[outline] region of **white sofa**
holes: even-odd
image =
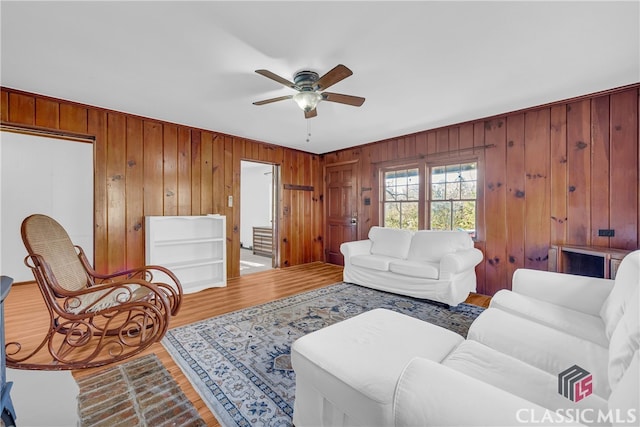
[[[366,426],[559,425],[640,425],[640,292],[640,250],[624,258],[614,281],[540,271],[518,270],[513,277],[513,291],[499,291],[489,306],[473,323],[466,339],[452,332],[388,310],[373,310],[307,335],[295,341],[292,347],[292,364],[296,374],[296,396],[293,421],[296,426]],[[559,392],[560,374],[575,365],[591,374],[572,401]]]
[[[455,306],[464,301],[470,293],[476,291],[475,266],[483,260],[482,252],[474,247],[473,241],[467,233],[458,231],[436,231],[428,230],[412,231],[374,226],[369,231],[367,240],[356,241],[343,243],[340,248],[344,258],[343,281],[376,289],[419,298],[427,299]]]

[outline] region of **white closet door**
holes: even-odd
[[[35,213],[45,214],[57,220],[68,232],[73,242],[84,249],[89,260],[93,263],[93,185],[94,181],[93,168],[93,143],[4,131],[0,135],[0,274],[13,277],[15,282],[29,281],[34,280],[31,271],[22,263],[26,253],[20,234],[20,226],[24,218]]]

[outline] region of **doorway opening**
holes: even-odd
[[[248,161],[241,161],[240,194],[240,276],[272,269],[278,267],[277,238],[277,210],[279,171],[279,166],[271,164]]]

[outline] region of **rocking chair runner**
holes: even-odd
[[[26,217],[21,226],[22,238],[28,253],[25,263],[32,271],[43,296],[50,315],[49,329],[42,341],[35,349],[24,350],[19,342],[14,341],[6,343],[6,354],[7,366],[22,369],[42,369],[57,370],[95,367],[125,359],[139,353],[162,338],[167,330],[170,317],[179,311],[183,292],[180,282],[172,272],[162,266],[148,266],[105,275],[94,272],[81,247],[74,246],[64,228],[52,218],[38,214]],[[173,283],[153,282],[153,272],[163,272]],[[41,350],[46,347],[51,359],[42,363]]]

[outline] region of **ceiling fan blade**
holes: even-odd
[[[317,109],[314,108],[314,109],[308,112],[305,112],[305,118],[307,119],[312,118],[317,116]]]
[[[297,86],[292,82],[284,78],[283,78],[268,70],[262,69],[258,69],[260,70],[255,70],[255,72],[275,81],[287,87],[289,87],[293,89],[299,90],[299,87]]]
[[[294,96],[292,95],[288,95],[290,96],[283,96],[275,98],[268,99],[260,101],[253,102],[254,105],[262,105],[279,101],[290,99]]]
[[[333,93],[323,92],[322,95],[324,100],[332,102],[335,102],[359,107],[365,102],[365,98],[355,96]]]
[[[331,70],[318,79],[314,84],[319,90],[323,90],[328,88],[338,82],[353,74],[351,70],[345,66],[341,64],[339,64]]]

